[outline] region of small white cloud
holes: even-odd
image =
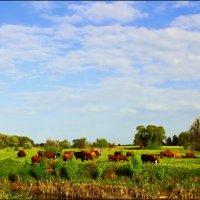
[[[50,1],[31,1],[27,3],[29,4],[28,5],[33,9],[37,11],[44,12],[50,11],[53,7],[54,9],[55,4],[54,6],[54,2]]]
[[[178,1],[174,3],[173,3],[172,7],[177,8],[187,7],[191,5],[190,2],[191,1]]]
[[[173,27],[177,27],[183,29],[190,30],[199,31],[200,29],[200,14],[192,14],[194,15],[190,15],[180,16],[176,18],[172,21],[170,25]]]

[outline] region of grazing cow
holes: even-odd
[[[40,163],[42,161],[42,157],[40,156],[32,156],[31,159],[32,161],[32,165],[33,167],[35,163]]]
[[[17,156],[18,154],[18,158],[21,157],[25,157],[26,155],[25,151],[23,150],[19,150]]]
[[[115,151],[114,154],[115,156],[120,155],[121,155],[123,154],[119,151]]]
[[[164,151],[160,152],[160,157],[163,158],[161,157],[166,157],[171,158],[171,157],[175,158],[175,154],[173,152],[167,151]]]
[[[71,159],[72,158],[72,154],[70,153],[65,153],[63,156],[63,161],[67,161]]]
[[[42,157],[43,155],[42,150],[38,150],[37,154],[38,152],[38,156]]]
[[[142,154],[141,157],[141,159],[143,163],[146,162],[152,162],[157,164],[158,162],[159,164],[159,161],[156,154]]]
[[[98,156],[102,154],[102,153],[101,149],[96,149],[95,147],[94,151],[97,152],[98,152],[97,155]]]
[[[54,154],[50,152],[45,152],[44,154],[44,158],[45,157],[49,159],[54,159],[55,161],[55,156],[56,158],[55,154]]]
[[[173,152],[175,158],[181,158],[183,157],[179,154],[181,153],[176,152]]]
[[[117,155],[116,157],[116,161],[122,161],[120,160],[124,161],[127,161],[128,163],[128,160],[126,156],[122,155]]]
[[[76,160],[80,158],[83,162],[85,159],[85,155],[82,151],[80,152],[74,152],[74,157],[75,155]]]
[[[134,156],[134,153],[132,152],[126,152],[126,156],[129,157],[130,156]]]
[[[108,156],[109,162],[110,160],[117,161],[116,156],[114,155],[109,154]]]
[[[193,153],[189,152],[191,153],[186,153],[186,156],[184,157],[191,158],[197,158],[197,156]]]

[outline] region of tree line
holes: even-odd
[[[186,148],[190,147],[195,150],[200,150],[200,118],[196,118],[188,131],[181,132],[178,136],[174,135],[171,137],[167,137],[164,127],[160,126],[152,125],[145,126],[141,125],[136,127],[136,132],[134,136],[133,143],[134,145],[138,145],[142,148],[153,149],[159,149],[164,145],[173,146],[180,145]],[[77,148],[81,149],[93,147],[92,148],[98,147],[99,148],[113,147],[117,146],[113,143],[108,142],[105,138],[98,138],[92,143],[87,141],[87,138],[83,137],[78,139],[74,139],[71,144],[66,138],[62,141],[49,139],[47,139],[45,143],[35,144],[33,140],[26,136],[21,136],[4,134],[0,133],[0,148],[11,147],[22,147],[29,148],[33,146],[39,146],[47,148],[53,147],[54,149],[71,148]]]
[[[175,146],[179,145],[184,147],[185,149],[189,147],[192,149],[196,150],[200,150],[200,118],[196,118],[189,129],[189,130],[181,132],[178,136],[174,134],[172,137],[166,137],[166,135],[164,127],[160,126],[152,125],[145,126],[141,125],[136,127],[136,132],[134,138],[134,142],[133,140],[134,145],[139,145],[141,148],[156,149],[160,148],[162,145]]]
[[[27,136],[23,136],[11,135],[0,133],[0,148],[13,147],[19,146],[22,147],[30,147],[34,145],[34,141],[28,137]]]

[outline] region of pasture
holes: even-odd
[[[200,152],[194,152],[198,158],[159,158],[160,162],[159,164],[149,163],[143,164],[141,160],[141,154],[160,154],[160,151],[168,149],[169,150],[178,152],[183,156],[190,150],[185,150],[181,147],[165,147],[161,150],[142,150],[129,146],[121,146],[114,148],[108,148],[102,149],[102,155],[98,158],[92,161],[84,161],[72,159],[73,160],[64,162],[62,158],[63,153],[66,149],[62,150],[61,157],[56,159],[54,166],[55,174],[44,176],[38,171],[43,169],[39,164],[35,166],[31,166],[31,156],[36,155],[39,148],[34,147],[30,149],[26,149],[26,157],[17,158],[17,151],[14,151],[14,148],[8,148],[0,150],[0,181],[8,181],[8,177],[14,174],[17,176],[16,181],[12,183],[15,188],[21,185],[20,190],[26,193],[28,185],[33,184],[32,188],[36,187],[36,183],[41,185],[35,190],[47,195],[50,191],[45,188],[45,182],[48,181],[48,187],[52,186],[51,191],[53,195],[57,192],[56,188],[61,186],[65,181],[65,184],[76,184],[70,186],[71,188],[76,187],[77,184],[81,184],[84,189],[88,183],[92,187],[97,188],[101,187],[101,190],[105,190],[108,186],[112,187],[107,191],[118,191],[120,187],[124,187],[121,196],[118,193],[118,197],[123,198],[133,198],[134,195],[144,199],[150,197],[155,199],[159,197],[176,199],[180,198],[189,199],[196,199],[200,198]],[[114,154],[115,151],[120,151],[124,156],[128,151],[134,153],[134,157],[129,157],[129,162],[116,162],[108,160],[108,154]],[[25,168],[32,171],[33,176],[27,175],[22,177],[20,174],[24,175]],[[99,198],[103,198],[102,194],[98,193],[99,189],[95,191],[101,196],[95,196]],[[114,193],[109,197],[115,199],[116,197]],[[78,197],[85,197],[81,192]],[[118,189],[111,189],[114,187],[118,187]],[[79,151],[76,149],[71,149],[74,151]],[[68,196],[73,198],[74,192],[72,196]],[[55,182],[58,186],[55,187]],[[60,176],[61,172],[63,176]],[[62,195],[67,193],[66,191]]]

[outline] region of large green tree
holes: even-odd
[[[184,147],[185,149],[189,146],[190,142],[190,136],[188,132],[186,130],[185,132],[181,132],[178,137],[178,144]]]
[[[97,137],[96,142],[94,142],[92,146],[97,147],[104,148],[109,146],[109,145],[108,141],[104,138],[100,138],[99,140]]]
[[[195,120],[191,126],[188,132],[190,136],[191,147],[195,150],[200,150],[200,118],[199,118],[195,119]]]
[[[165,129],[161,126],[150,125],[146,126],[146,127],[142,125],[136,127],[136,131],[137,131],[135,135],[134,142],[135,145],[139,145],[139,146],[151,149],[156,148],[158,148],[162,146],[162,143],[165,138],[166,138],[165,133]]]
[[[88,143],[86,138],[82,138],[78,139],[74,139],[72,142],[73,144],[73,148],[76,148],[83,149],[87,147]]]

